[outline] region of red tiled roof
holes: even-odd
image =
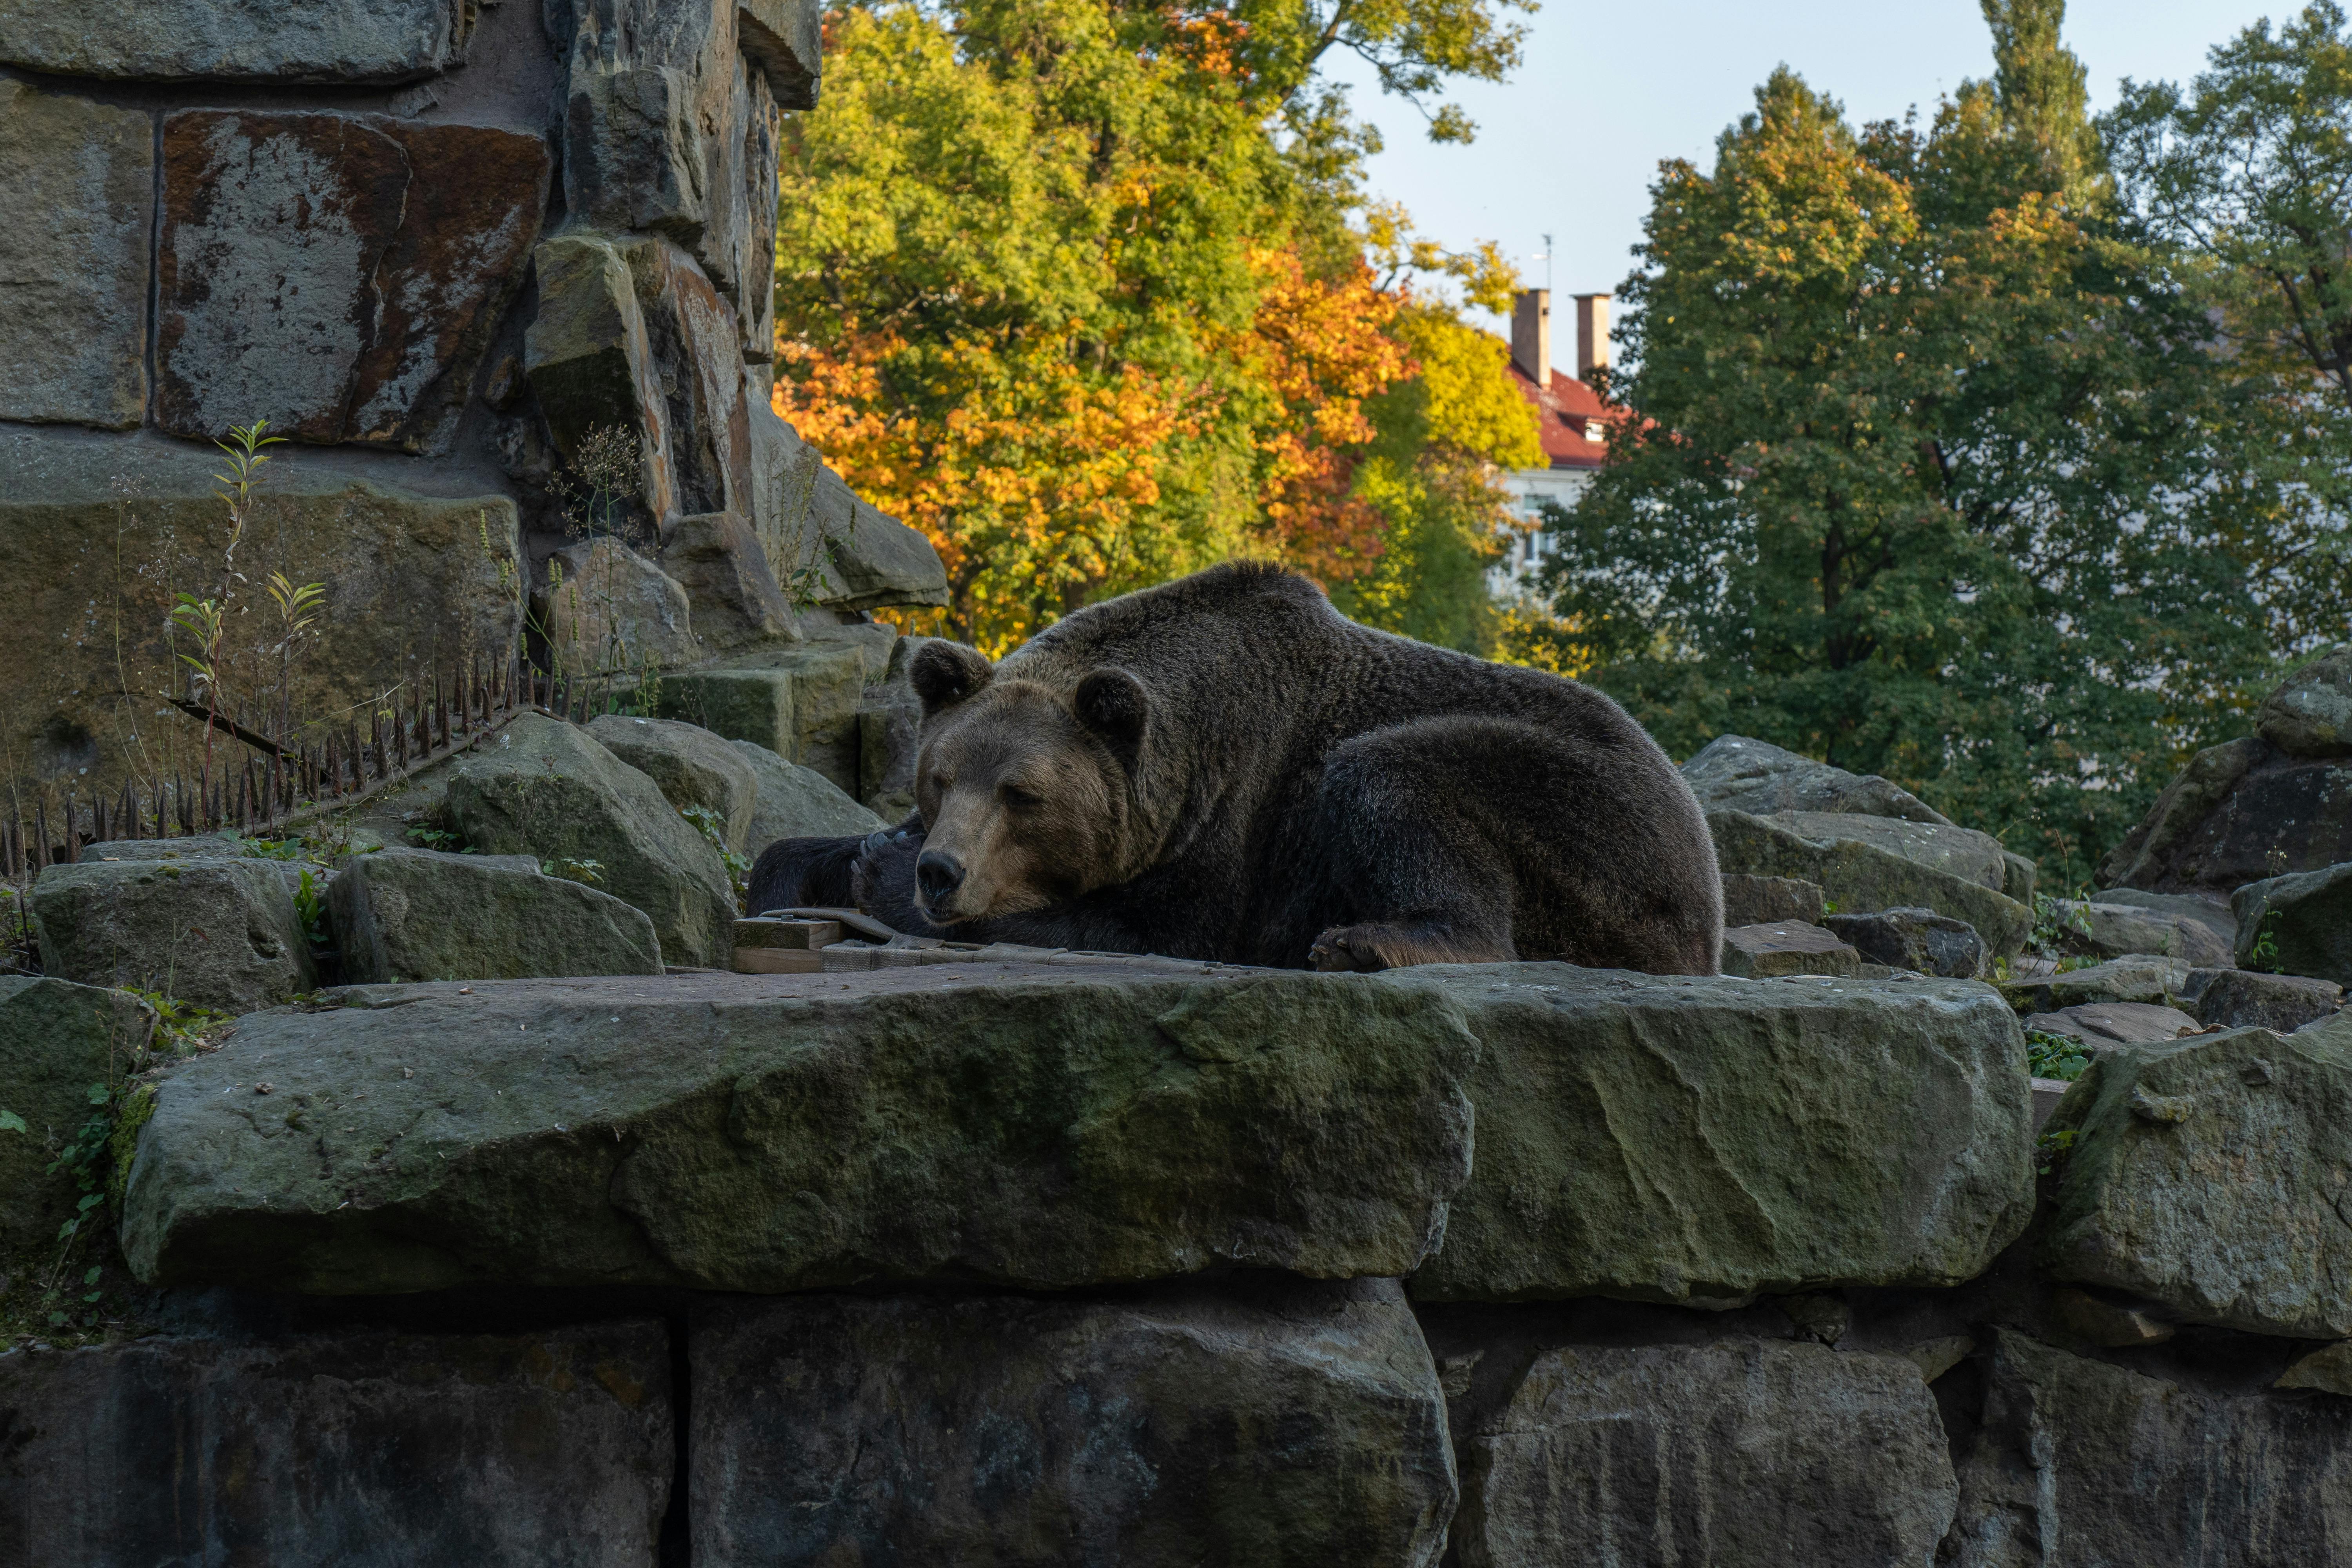
[[[1597,468],[1602,465],[1606,452],[1605,442],[1587,438],[1587,422],[1601,422],[1609,417],[1598,395],[1590,385],[1553,370],[1548,386],[1539,387],[1515,363],[1511,367],[1512,379],[1523,396],[1536,408],[1539,422],[1539,439],[1551,468]]]

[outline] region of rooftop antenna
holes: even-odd
[[[1541,236],[1544,243],[1543,258],[1546,263],[1546,290],[1548,295],[1552,287],[1552,253],[1554,248],[1553,236],[1548,232]]]

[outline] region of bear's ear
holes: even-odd
[[[926,719],[971,697],[991,682],[994,668],[974,649],[936,638],[923,643],[908,666],[908,682],[921,700]]]
[[[1139,753],[1149,718],[1150,700],[1144,686],[1132,673],[1115,666],[1092,671],[1079,682],[1073,698],[1074,710],[1081,724],[1106,742],[1123,763],[1131,766]]]

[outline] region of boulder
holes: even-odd
[[[779,107],[787,110],[816,109],[821,66],[820,7],[812,0],[738,0],[739,45],[743,54],[764,76]]]
[[[632,236],[613,242],[627,268],[645,329],[653,377],[663,390],[677,510],[705,519],[697,549],[707,552],[716,545],[720,514],[737,514],[727,542],[753,558],[734,568],[737,576],[755,574],[768,587],[762,614],[779,619],[786,614],[748,520],[751,509],[752,459],[740,329],[735,311],[691,255],[677,244],[656,236]],[[677,523],[664,520],[665,546],[671,545]],[[684,570],[666,561],[666,568],[684,581]]]
[[[1454,1533],[1463,1568],[1543,1568],[1560,1563],[1637,1563],[1730,1568],[1862,1568],[1927,1563],[1952,1520],[1958,1494],[1936,1402],[1914,1363],[1897,1355],[1837,1352],[1819,1344],[1738,1339],[1707,1345],[1570,1346],[1539,1353],[1497,1414],[1480,1423],[1461,1446],[1463,1501]]]
[[[2235,922],[2226,895],[2207,893],[2154,893],[2134,889],[2118,888],[2096,891],[2090,901],[2102,905],[2122,905],[2196,921],[2227,945],[2234,942]]]
[[[2239,921],[2234,957],[2241,967],[2352,984],[2352,862],[2250,883],[2235,891],[2231,905]]]
[[[1992,1331],[1980,1426],[1957,1448],[1960,1501],[1955,1527],[1936,1561],[1946,1568],[2012,1568],[2018,1564],[2231,1564],[2235,1568],[2304,1568],[2341,1555],[2345,1517],[2352,1510],[2352,1404],[2277,1394],[2218,1392],[2058,1351],[2003,1328]]]
[[[1817,841],[1855,840],[1916,864],[1935,869],[1995,891],[2002,891],[2011,874],[2000,842],[1990,836],[1948,824],[1927,824],[1888,817],[1834,812],[1785,811],[1772,815],[1768,820],[1806,839]]]
[[[2331,981],[2231,969],[2192,972],[2187,993],[2200,1023],[2209,1028],[2258,1026],[2285,1035],[2333,1016],[2341,1006],[2344,988]]]
[[[172,838],[110,840],[82,845],[76,863],[128,862],[178,862],[220,859],[252,859],[270,868],[283,882],[289,895],[299,899],[304,877],[310,878],[312,893],[323,897],[337,873],[324,861],[260,854],[255,842],[231,832]]]
[[[144,339],[153,186],[153,136],[150,115],[0,79],[0,208],[18,216],[0,230],[0,275],[7,290],[8,309],[0,314],[0,362],[10,368],[0,386],[0,418],[129,428],[142,422],[146,396]],[[6,35],[26,5],[0,0],[0,36]]]
[[[347,983],[662,973],[661,953],[649,918],[623,900],[572,880],[541,875],[535,864],[498,863],[505,858],[389,848],[354,858],[328,891],[329,918],[341,954],[342,977]]]
[[[2231,961],[2231,942],[2218,934],[2208,921],[2193,915],[2093,900],[2053,900],[2049,910],[2061,928],[2056,948],[2063,953],[2107,958],[2156,954],[2178,959],[2193,967],[2227,966]]]
[[[1869,962],[1937,976],[1971,979],[1982,977],[1990,970],[1990,956],[1980,937],[1967,922],[1924,909],[1895,909],[1863,914],[1837,914],[1825,917],[1825,926]]]
[[[2280,752],[2297,758],[2330,758],[2352,756],[2352,646],[2345,646],[2297,669],[2264,700],[2256,715],[2260,735]]]
[[[2273,1385],[2284,1389],[2308,1388],[2352,1398],[2352,1340],[2329,1345],[2299,1359]]]
[[[2165,790],[2147,816],[2100,865],[2098,877],[2108,885],[2161,892],[2229,895],[2235,889],[2257,879],[2352,861],[2352,768],[2338,759],[2299,757],[2282,752],[2262,737],[2250,737],[2200,752]]]
[[[641,453],[639,488],[627,514],[630,524],[654,530],[677,509],[670,454],[667,406],[629,268],[614,243],[589,234],[567,234],[541,243],[532,258],[540,295],[537,311],[526,332],[523,364],[557,450],[574,460],[591,437],[614,427],[632,435]]]
[[[0,1252],[54,1249],[61,1225],[77,1217],[79,1192],[70,1173],[49,1172],[57,1148],[72,1140],[93,1112],[92,1093],[120,1082],[147,1042],[155,1020],[148,1006],[125,992],[73,984],[59,978],[0,975],[0,1110],[16,1120],[0,1122]]]
[[[519,283],[543,211],[551,172],[549,147],[541,136],[500,129],[321,112],[185,110],[163,117],[156,351],[156,421],[165,432],[207,441],[260,416],[278,434],[319,443],[367,440],[416,452],[439,443],[467,396],[489,333]]]
[[[557,668],[567,673],[631,673],[700,660],[707,651],[693,629],[691,608],[686,589],[654,563],[615,538],[601,536],[554,552],[549,559],[548,584],[535,595],[535,611]]]
[[[652,778],[621,762],[583,729],[541,715],[524,714],[509,723],[494,742],[463,756],[451,771],[446,808],[465,842],[487,853],[531,855],[544,861],[594,862],[601,869],[601,888],[649,915],[666,963],[694,966],[726,963],[737,910],[731,880],[718,851],[666,800]]]
[[[697,724],[728,739],[753,742],[795,763],[816,771],[843,791],[854,795],[859,782],[861,704],[866,689],[867,660],[864,651],[852,643],[815,642],[745,657],[725,668],[695,670],[662,677],[656,705],[660,715]]]
[[[514,982],[346,991],[343,1007],[250,1018],[224,1047],[163,1078],[125,1191],[124,1250],[142,1279],[331,1294],[406,1292],[457,1285],[660,1284],[769,1293],[893,1280],[972,1281],[1053,1290],[1247,1265],[1326,1278],[1405,1275],[1435,1246],[1470,1162],[1471,1110],[1461,1084],[1479,1047],[1444,994],[1344,976],[1202,969],[1190,980],[1101,968],[1014,963],[895,968],[868,973]]]
[[[842,837],[868,834],[887,826],[881,819],[814,771],[791,764],[762,745],[740,740],[729,742],[751,768],[759,788],[747,838],[745,852],[756,858],[759,852],[780,839],[802,837]]]
[[[2092,1003],[2065,1007],[2054,1012],[2030,1014],[2025,1020],[2026,1029],[2069,1037],[2092,1047],[2169,1041],[2202,1032],[2203,1026],[2197,1018],[2175,1007],[2144,1003]]]
[[[730,847],[740,852],[746,847],[760,793],[760,780],[744,756],[725,740],[694,724],[607,713],[589,722],[586,732],[619,760],[649,776],[669,804],[682,813],[696,807],[713,813]]]
[[[38,930],[44,972],[79,984],[147,990],[235,1015],[267,1007],[314,988],[317,982],[308,942],[290,894],[277,868],[264,861],[215,859],[178,862],[110,862],[50,866],[35,883],[30,907]]]
[[[2137,1003],[2168,1006],[2189,993],[2190,966],[2181,960],[2141,954],[2058,973],[2001,982],[1999,989],[2020,1012],[2053,1012],[2084,1004]]]
[[[0,1355],[0,1429],[9,1433],[10,1460],[0,1484],[0,1533],[19,1563],[110,1568],[204,1563],[300,1563],[642,1564],[654,1563],[674,1468],[669,1339],[660,1321],[623,1321],[509,1335],[424,1335],[352,1329],[278,1337],[263,1342],[162,1335],[65,1352],[16,1350]]]
[[[173,753],[191,773],[193,726],[142,693],[184,688],[185,675],[163,634],[175,586],[216,584],[221,568],[220,453],[149,435],[114,436],[0,423],[0,580],[14,587],[0,637],[0,784],[12,777],[28,799],[63,776],[85,792],[113,796],[134,771],[150,796],[161,723],[177,727]],[[290,668],[291,703],[296,714],[366,710],[401,683],[443,681],[486,650],[513,647],[521,619],[513,584],[520,572],[516,505],[504,495],[474,490],[460,475],[417,476],[412,458],[344,447],[310,450],[267,468],[236,560],[248,581],[231,592],[231,615],[276,616],[258,586],[270,572],[325,585],[324,622],[333,634],[309,644]],[[274,692],[281,672],[267,637],[230,638],[224,671],[231,692]]]
[[[715,653],[801,640],[800,631],[778,588],[751,526],[736,513],[720,511],[679,518],[661,554],[662,570],[683,586],[696,608],[699,640]]]
[[[1986,986],[1920,979],[1875,984],[1811,978],[1767,981],[1659,976],[1523,963],[1422,967],[1389,972],[1378,984],[1438,993],[1458,1005],[1485,1047],[1469,1083],[1478,1129],[1476,1169],[1453,1202],[1442,1250],[1412,1281],[1419,1300],[1507,1300],[1596,1295],[1710,1307],[1843,1284],[1952,1285],[1978,1275],[2022,1228],[2032,1204],[2029,1079],[2017,1020]]]
[[[2119,1290],[2157,1302],[2179,1318],[2257,1332],[2311,1339],[2352,1337],[2352,1231],[2338,1211],[2352,1155],[2352,1037],[2333,1025],[2284,1037],[2252,1028],[2168,1044],[2126,1047],[2095,1057],[2053,1119],[2052,1128],[2078,1133],[2042,1237],[2042,1266],[2057,1279]]]
[[[1996,955],[2020,952],[2033,925],[2032,909],[2000,891],[2008,870],[1996,845],[1990,856],[1975,841],[1980,835],[1911,843],[1910,835],[1960,835],[1966,830],[1852,815],[1799,814],[1806,831],[1799,832],[1790,820],[1718,809],[1706,815],[1723,873],[1788,878],[1815,882],[1841,913],[1863,913],[1895,908],[1927,908],[1969,923]],[[1930,856],[1952,848],[1954,861],[1973,872],[1976,879],[1929,865],[1900,851],[1906,845]],[[1891,828],[1884,847],[1846,829],[1858,822],[1870,833]]]
[[[756,491],[752,520],[775,576],[789,599],[850,612],[899,605],[940,605],[949,601],[945,569],[929,540],[859,498],[764,401],[754,400],[751,420]]]
[[[688,1456],[696,1553],[721,1563],[952,1563],[962,1568],[1076,1563],[1370,1564],[1435,1568],[1456,1489],[1437,1376],[1411,1310],[1393,1281],[1308,1282],[1272,1278],[1217,1289],[1176,1285],[1110,1300],[993,1296],[809,1297],[713,1302],[695,1309],[690,1342],[695,1394]]]
[[[1821,925],[1824,911],[1824,895],[1819,885],[1793,879],[1726,874],[1721,879],[1725,903],[1724,924],[1727,928],[1790,921]]]
[[[64,7],[44,0],[0,0],[0,63],[55,74],[134,80],[354,84],[407,82],[462,65],[476,12],[446,0],[371,0],[366,5],[299,0],[264,11],[200,0],[81,0]]]
[[[1786,921],[1770,924],[1729,928],[1723,932],[1720,969],[1724,974],[1759,978],[1801,974],[1853,976],[1860,961],[1855,950],[1827,930],[1805,922]]]
[[[1949,819],[1878,775],[1859,775],[1757,740],[1727,734],[1716,738],[1681,767],[1683,774],[1706,811],[1731,810],[1762,816],[1786,812],[1826,812],[1874,816],[1950,826]]]

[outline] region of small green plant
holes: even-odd
[[[2079,1137],[2079,1131],[2074,1128],[2043,1132],[2037,1141],[2037,1174],[2047,1176],[2053,1173],[2070,1155]]]
[[[232,1016],[154,991],[132,992],[149,1005],[156,1016],[157,1029],[149,1051],[168,1060],[178,1059],[210,1047],[216,1032],[232,1021]]]
[[[2281,973],[2276,931],[2276,914],[2269,909],[2266,900],[2255,910],[2255,918],[2259,923],[2255,937],[2249,950],[2247,969],[2266,973]]]
[[[444,852],[457,852],[464,847],[461,837],[453,831],[419,825],[407,827],[404,836],[421,847]]]
[[[2041,1030],[2028,1030],[2026,1034],[2027,1058],[2032,1076],[2073,1082],[2089,1066],[2091,1057],[2083,1043],[2071,1037]]]
[[[299,871],[298,887],[294,895],[294,903],[307,940],[313,949],[323,948],[329,945],[323,901],[312,871],[306,868]]]
[[[2071,936],[2088,936],[2091,929],[2087,911],[2088,889],[2078,889],[2074,897],[2062,900],[2037,893],[2034,898],[2035,919],[2029,937],[2029,946],[2044,956],[2054,957]]]
[[[723,819],[716,810],[707,806],[696,805],[680,808],[679,814],[696,827],[719,854],[727,869],[740,906],[748,890],[748,874],[751,868],[751,860],[730,847],[725,835]]]
[[[565,857],[557,857],[541,861],[541,872],[546,876],[572,880],[592,888],[603,884],[604,868],[600,861]]]

